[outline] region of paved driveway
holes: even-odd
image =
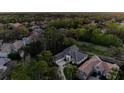
[[[64,74],[64,65],[67,63],[64,61],[62,62],[61,62],[58,64],[59,68],[60,75],[64,81],[65,79],[66,81],[66,78]]]

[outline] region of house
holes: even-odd
[[[12,23],[9,25],[13,28],[11,29],[17,29],[22,26],[24,25],[20,23]]]
[[[0,51],[0,58],[7,58],[9,53],[3,52]]]
[[[83,53],[79,51],[79,48],[75,45],[72,46],[65,49],[61,52],[54,56],[54,63],[58,64],[57,65],[61,64],[66,65],[64,64],[70,63],[79,65],[80,64],[83,62],[85,62],[83,61],[87,59],[88,55]]]
[[[45,31],[39,27],[41,26],[35,25],[29,28],[34,32],[41,33]]]
[[[5,52],[10,53],[14,51],[14,47],[13,44],[9,43],[3,43],[1,47],[1,52]]]
[[[113,63],[109,63],[100,59],[99,57],[95,55],[95,56],[92,57],[78,68],[78,73],[77,71],[78,74],[77,75],[78,79],[84,79],[82,80],[89,79],[100,79],[102,77],[106,77],[111,73],[113,69],[115,69],[119,70],[119,66],[118,65]]]
[[[32,26],[36,24],[35,21],[31,21],[33,22],[30,22],[31,27]]]
[[[41,39],[41,37],[43,37],[44,30],[43,30],[39,28],[38,29],[34,29],[31,34],[30,37],[31,35],[32,39],[34,42],[42,40]]]
[[[36,29],[39,29],[39,26],[35,25],[31,26],[30,28],[32,31]]]
[[[26,45],[31,43],[31,38],[29,37],[25,37],[21,39],[23,40],[22,41],[25,46],[26,46]]]
[[[6,70],[7,68],[8,67],[4,66],[6,63],[10,61],[10,59],[8,57],[8,53],[2,52],[0,52],[0,70]]]
[[[1,70],[4,71],[7,69],[7,66],[1,66],[0,64],[0,72]]]
[[[10,59],[8,58],[0,58],[0,66],[4,66],[6,63],[10,61]]]
[[[22,40],[16,40],[13,44],[15,48],[15,51],[17,51],[23,47],[24,47],[24,44]]]
[[[36,29],[34,29],[33,32],[42,33],[44,32],[44,30],[40,28]]]

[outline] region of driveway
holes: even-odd
[[[62,62],[61,62],[58,64],[59,68],[60,75],[64,81],[65,79],[66,81],[66,78],[64,74],[64,65],[67,63],[64,61]]]

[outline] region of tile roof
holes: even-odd
[[[93,56],[92,58],[87,61],[82,65],[79,67],[79,70],[86,73],[88,76],[93,69],[94,65],[96,65],[100,63],[101,63],[101,59],[100,61],[96,56]]]
[[[103,72],[103,69],[105,74],[109,73],[112,69],[113,68],[117,68],[119,67],[115,64],[113,64],[106,62],[102,61],[98,56],[94,56],[91,58],[83,64],[78,68],[80,71],[84,72],[88,75],[93,71],[94,67],[99,67]]]
[[[80,64],[82,59],[87,58],[88,55],[86,54],[82,54],[84,53],[79,52],[79,48],[75,45],[72,46],[65,49],[61,52],[54,56],[55,60],[56,61],[66,56],[66,55],[70,55],[72,60],[75,64]]]
[[[24,45],[24,43],[20,40],[18,40],[12,44],[15,46],[16,50],[17,50],[23,47]]]
[[[13,23],[12,26],[16,28],[18,28],[19,27],[23,25],[20,23]]]

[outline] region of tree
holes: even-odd
[[[48,75],[48,79],[51,80],[60,80],[62,78],[60,77],[59,76],[58,71],[58,67],[54,66],[53,66],[49,68]]]
[[[59,51],[63,50],[63,46],[62,42],[63,42],[64,35],[57,30],[56,28],[52,27],[53,28],[48,28],[45,32],[46,43],[47,47],[48,50],[52,50],[50,51],[55,54],[56,53],[61,52]]]
[[[117,78],[119,80],[124,80],[124,64],[122,63],[120,67],[120,69],[118,73]]]
[[[111,72],[108,74],[106,78],[109,80],[115,80],[117,77],[118,73],[118,69],[114,68],[113,68]]]
[[[21,36],[27,36],[29,34],[29,30],[24,26],[20,27],[19,27],[18,31]]]
[[[36,57],[38,53],[39,54],[42,50],[42,47],[40,42],[38,41],[36,42],[30,43],[30,44],[26,46],[25,51],[31,55],[31,57]]]
[[[76,40],[72,38],[64,38],[63,45],[64,43],[64,46],[68,47],[72,45],[75,45],[76,44]]]
[[[111,20],[106,22],[106,26],[109,31],[114,32],[117,30],[118,24],[117,25],[114,21],[113,23]]]
[[[20,54],[17,52],[13,52],[9,54],[8,53],[8,58],[12,59],[13,60],[21,60]]]
[[[73,65],[69,64],[70,65],[66,65],[68,66],[64,68],[64,73],[67,80],[71,80],[75,79],[76,71],[77,71],[77,67]]]
[[[52,56],[53,56],[51,52],[49,51],[43,51],[39,54],[39,58],[47,62],[51,62],[52,60]]]
[[[45,75],[48,71],[48,66],[47,62],[40,60],[42,61],[35,61],[31,62],[29,70],[29,74],[31,78],[37,80],[44,79],[47,77]]]
[[[54,65],[49,65],[48,62],[43,61],[45,60],[35,60],[37,59],[34,60],[28,64],[22,64],[18,65],[11,71],[10,75],[10,79],[19,80],[30,80],[28,79],[35,80],[47,80],[56,79],[60,79],[59,75],[58,74],[58,67]]]
[[[86,31],[87,30],[83,28],[79,29],[75,29],[71,28],[72,29],[67,29],[65,32],[66,36],[69,37],[73,38],[77,40],[81,40],[84,35],[84,34]]]
[[[117,47],[122,45],[122,40],[117,37],[117,36],[109,34],[108,34],[97,33],[93,34],[91,42],[92,42],[96,44],[107,46],[112,46],[110,45],[116,46],[117,46]],[[116,42],[116,43],[115,44],[115,42]]]
[[[27,80],[31,79],[30,76],[28,76],[27,72],[28,74],[27,69],[27,65],[17,65],[15,69],[12,70],[10,75],[10,79],[15,80]]]

